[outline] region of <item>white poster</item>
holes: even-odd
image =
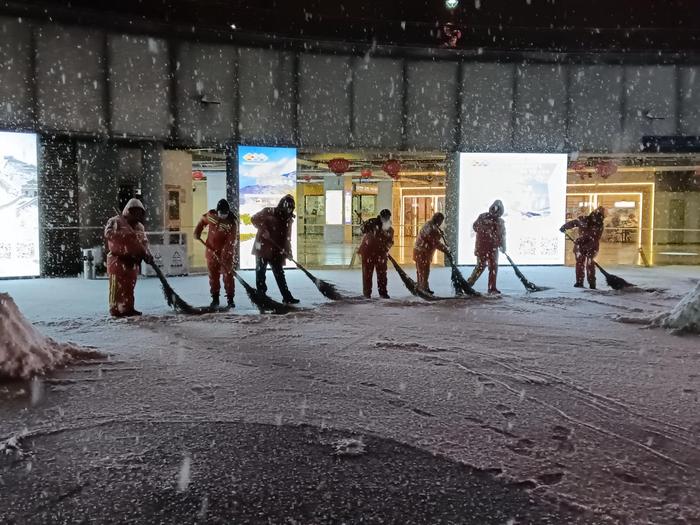
[[[40,272],[39,251],[38,188],[37,177],[37,143],[36,134],[0,132],[0,277],[17,277],[38,276]]]
[[[501,199],[505,208],[504,219],[507,235],[507,252],[517,264],[559,265],[564,263],[564,237],[558,230],[565,220],[567,154],[492,153],[460,153],[459,178],[459,245],[458,264],[475,264],[476,259],[474,255],[475,235],[472,225],[480,214],[486,212],[496,199]],[[502,264],[509,264],[504,256],[498,261]]]

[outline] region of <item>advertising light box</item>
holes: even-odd
[[[564,238],[559,229],[565,219],[567,154],[487,153],[459,153],[459,242],[458,263],[469,265],[477,262],[474,255],[475,237],[473,223],[481,213],[488,211],[490,205],[499,198],[505,206],[504,220],[507,234],[507,251],[517,264],[548,265],[564,264],[565,251]],[[503,256],[498,262],[508,264]]]
[[[238,149],[240,240],[240,269],[255,269],[255,258],[252,254],[256,229],[252,224],[250,218],[256,213],[266,207],[276,207],[281,198],[290,193],[296,198],[296,164],[297,152],[296,148],[261,147],[240,145]],[[293,254],[296,259],[297,247],[297,226],[295,218],[293,223],[291,240]]]
[[[38,276],[40,272],[39,247],[38,188],[37,179],[37,143],[36,134],[0,132],[0,277],[19,277]]]

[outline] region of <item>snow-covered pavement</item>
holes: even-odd
[[[141,319],[113,321],[106,317],[107,281],[55,280],[0,281],[0,290],[11,294],[21,310],[42,332],[59,340],[94,346],[111,355],[110,360],[70,367],[45,379],[43,398],[32,407],[30,392],[21,393],[22,385],[0,386],[0,439],[26,428],[37,433],[58,428],[83,428],[106,421],[213,422],[242,421],[280,425],[302,423],[392,438],[489,471],[530,491],[533,497],[580,511],[592,523],[700,523],[700,338],[694,334],[681,337],[656,329],[618,322],[613,317],[643,318],[671,309],[700,277],[697,267],[612,270],[642,287],[665,289],[652,292],[612,292],[602,285],[599,291],[572,289],[572,268],[522,268],[530,280],[554,289],[528,295],[506,266],[499,277],[503,296],[426,302],[408,295],[394,272],[390,272],[390,300],[327,303],[300,272],[289,272],[290,287],[307,309],[285,316],[259,316],[241,292],[234,312],[191,317],[169,313],[155,278],[137,283],[137,305],[146,315]],[[206,276],[172,279],[174,289],[192,304],[208,303]],[[317,272],[346,290],[360,290],[359,271]],[[430,280],[437,295],[450,296],[448,270],[435,270]],[[253,274],[242,272],[251,283]]]

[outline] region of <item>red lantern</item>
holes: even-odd
[[[590,179],[591,174],[585,171],[587,167],[586,162],[582,161],[574,161],[570,163],[570,167],[583,181],[587,175]]]
[[[206,180],[206,178],[205,174],[201,171],[194,171],[192,174],[192,179],[195,181],[199,181]]]
[[[385,172],[393,179],[397,179],[401,169],[401,165],[399,161],[395,159],[390,159],[383,164],[382,169]]]
[[[339,176],[348,171],[350,167],[350,163],[347,159],[341,158],[334,158],[327,162],[330,171]]]
[[[306,182],[310,182],[311,180],[311,176],[309,175],[305,175],[304,174],[303,179]]]
[[[601,162],[596,165],[596,174],[602,178],[606,179],[617,172],[617,166],[614,162],[610,161],[604,161],[606,162]]]
[[[371,169],[367,168],[365,168],[361,170],[360,177],[362,179],[366,179],[371,178],[373,174]]]

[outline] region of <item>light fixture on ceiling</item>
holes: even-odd
[[[445,0],[445,6],[449,9],[455,9],[459,4],[459,0]]]

